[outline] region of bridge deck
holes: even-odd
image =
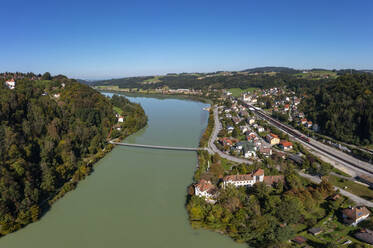
[[[162,146],[153,145],[135,144],[125,143],[119,142],[109,141],[110,144],[118,145],[123,146],[134,147],[147,148],[156,149],[171,150],[175,150],[190,151],[194,151],[205,150],[205,148],[200,148],[182,147]]]

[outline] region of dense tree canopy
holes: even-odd
[[[346,74],[327,84],[323,84],[316,87],[309,91],[305,100],[302,104],[302,109],[305,113],[307,117],[318,124],[321,132],[342,141],[350,143],[367,145],[373,143],[373,76],[370,74]]]
[[[117,122],[112,101],[89,87],[68,79],[63,76],[58,76],[48,80],[31,80],[26,78],[17,80],[15,89],[11,90],[0,79],[0,214],[1,234],[9,233],[29,223],[38,219],[47,200],[55,196],[59,189],[64,186],[63,190],[69,190],[72,186],[65,187],[65,182],[77,182],[82,175],[86,175],[89,171],[87,164],[97,153],[102,153],[107,144],[106,139],[111,129]],[[115,104],[120,108],[129,121],[124,124],[123,131],[127,134],[144,126],[146,122],[146,118],[141,106],[131,103],[126,99],[117,96]],[[116,104],[119,100],[123,104]]]

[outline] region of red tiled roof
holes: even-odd
[[[299,244],[303,243],[307,241],[307,239],[301,236],[298,236],[296,237],[292,240]]]
[[[224,181],[238,181],[253,180],[252,174],[247,174],[243,175],[229,175],[224,177],[223,180]]]
[[[286,141],[284,141],[284,140],[280,142],[281,145],[285,147],[289,147],[293,145],[292,142]]]
[[[270,136],[273,138],[279,138],[278,135],[271,133],[270,132]]]
[[[201,180],[200,180],[198,184],[195,185],[195,187],[198,187],[200,191],[207,191],[214,190],[216,187],[209,181],[203,179]]]
[[[357,207],[353,208],[349,208],[343,209],[343,214],[348,218],[354,221],[356,221],[358,218],[369,215],[370,214],[369,210],[365,207]]]
[[[258,169],[251,175],[256,176],[260,176],[264,175],[264,170],[262,169]]]

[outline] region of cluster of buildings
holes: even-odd
[[[174,89],[162,88],[159,88],[155,89],[155,92],[161,94],[176,94],[193,95],[201,95],[204,93],[200,90],[190,89]]]
[[[246,110],[239,110],[239,117],[235,116],[230,118],[236,127],[232,126],[227,126],[226,130],[228,134],[231,134],[235,128],[239,129],[239,136],[245,135],[245,140],[240,140],[232,138],[224,137],[219,139],[219,142],[224,146],[241,154],[246,158],[255,158],[257,155],[257,151],[268,157],[272,155],[272,150],[270,145],[265,142],[258,134],[264,132],[265,130],[263,127],[255,123],[255,119],[251,117],[245,117],[249,115],[247,114]],[[245,124],[238,126],[243,120]],[[227,112],[226,117],[231,115]]]
[[[252,187],[254,184],[262,182],[271,187],[274,183],[284,182],[284,175],[270,176],[265,176],[263,169],[258,169],[253,172],[248,174],[238,175],[229,175],[225,176],[222,180],[222,189],[230,185],[237,187]],[[214,203],[219,192],[217,187],[209,181],[202,179],[198,183],[194,185],[194,193],[196,196],[203,197],[209,202]]]

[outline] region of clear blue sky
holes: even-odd
[[[204,72],[220,70],[239,70],[260,66],[287,66],[297,68],[344,68],[373,69],[373,1],[317,0],[310,1],[296,0],[251,0],[229,1],[177,0],[167,1],[163,0],[149,1],[136,0],[128,1],[95,1],[64,0],[58,1],[4,0],[0,6],[0,71],[44,72],[48,71],[54,74],[64,74],[71,77],[89,79],[96,79],[140,75],[162,74],[170,72]]]

